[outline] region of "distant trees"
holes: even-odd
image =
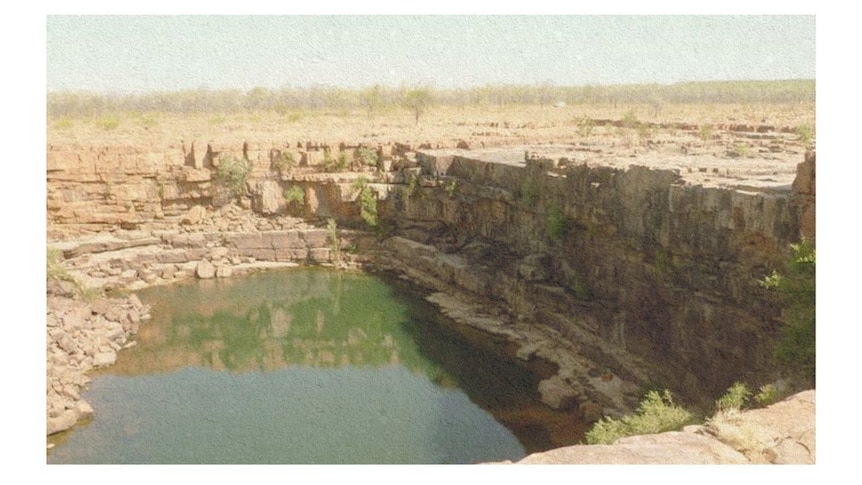
[[[368,118],[370,118],[374,112],[380,110],[384,103],[383,93],[383,89],[379,84],[368,88],[363,89],[360,94],[360,100],[367,113]]]
[[[205,88],[136,94],[115,94],[63,91],[47,93],[47,109],[49,116],[96,116],[119,112],[231,113],[241,110],[271,110],[281,113],[309,110],[330,110],[340,112],[363,109],[368,116],[387,107],[400,106],[409,110],[417,122],[432,104],[451,106],[484,105],[506,106],[521,105],[544,105],[561,101],[568,105],[591,104],[651,104],[654,110],[663,106],[686,103],[762,103],[815,102],[815,80],[790,80],[785,81],[752,81],[692,82],[669,85],[557,86],[548,81],[540,85],[490,85],[442,90],[425,87],[387,87],[378,85],[356,90],[326,86],[288,87],[277,89],[258,87],[245,91],[234,89],[213,90]]]
[[[409,89],[404,95],[401,103],[414,114],[415,123],[418,124],[420,116],[426,111],[428,107],[432,104],[434,99],[430,89],[422,87]]]

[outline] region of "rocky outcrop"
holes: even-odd
[[[138,331],[140,323],[149,318],[148,310],[135,295],[120,299],[99,298],[91,302],[56,295],[49,293],[47,307],[47,434],[49,435],[71,428],[79,421],[90,417],[93,413],[93,408],[80,397],[89,380],[86,374],[90,369],[112,365],[116,360],[118,350],[135,344],[132,338]]]
[[[622,438],[610,445],[576,445],[533,454],[517,462],[519,464],[812,464],[816,463],[815,428],[815,390],[799,393],[766,408],[734,413],[715,417],[704,425],[688,426],[682,431]]]

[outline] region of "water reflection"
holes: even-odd
[[[141,294],[141,298],[153,305],[151,322],[142,328],[138,338],[142,345],[124,351],[116,366],[105,371],[112,374],[132,375],[175,370],[189,365],[206,366],[216,370],[239,372],[273,370],[295,365],[321,367],[401,365],[446,382],[439,366],[421,356],[417,345],[406,331],[405,325],[409,325],[409,307],[393,294],[393,289],[377,278],[358,273],[348,273],[316,269],[292,270],[289,279],[280,271],[241,280],[212,280],[169,288],[153,288]]]

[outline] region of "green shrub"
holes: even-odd
[[[526,205],[532,207],[538,202],[539,196],[539,183],[532,177],[528,177],[522,182],[519,193],[520,200]]]
[[[368,185],[367,179],[363,177],[358,177],[353,184],[353,189],[359,192],[360,214],[361,217],[369,226],[374,227],[378,225],[377,200],[375,196]]]
[[[348,167],[349,163],[348,156],[346,152],[340,152],[338,156],[337,164],[336,165],[338,170],[344,170]]]
[[[805,376],[812,379],[815,377],[816,350],[816,251],[813,243],[808,240],[791,246],[793,253],[782,272],[775,271],[760,282],[764,287],[777,290],[784,305],[782,335],[774,350],[775,357],[797,369]]]
[[[752,397],[759,406],[767,406],[776,402],[781,398],[780,394],[777,388],[772,384],[767,384],[760,387],[759,392]]]
[[[800,142],[807,148],[811,146],[814,139],[815,133],[814,128],[810,125],[805,125],[797,126],[794,131],[799,137]]]
[[[418,184],[419,180],[417,175],[410,173],[407,184],[407,197],[408,199],[417,193],[418,189]]]
[[[714,130],[713,125],[704,124],[699,127],[698,135],[701,140],[706,141],[711,140],[713,136]]]
[[[101,290],[84,285],[71,275],[68,272],[65,266],[62,251],[52,248],[48,248],[46,252],[46,279],[49,281],[65,281],[71,283],[74,289],[74,294],[76,297],[87,301],[91,301],[101,295]]]
[[[360,147],[358,151],[358,155],[360,163],[367,166],[377,167],[379,163],[379,157],[377,151],[371,148],[367,147]]]
[[[217,169],[216,178],[218,183],[229,190],[234,196],[243,195],[246,191],[246,184],[252,168],[250,163],[242,159],[232,158],[228,158],[220,162]]]
[[[594,121],[586,116],[584,116],[578,121],[577,134],[582,137],[589,137],[593,132],[595,125]]]
[[[446,191],[449,198],[452,198],[457,188],[457,181],[453,179],[449,181],[449,182],[446,186]]]
[[[547,233],[550,238],[557,240],[561,240],[569,233],[570,227],[570,223],[568,219],[559,207],[554,207],[548,215],[547,218]]]
[[[638,127],[642,123],[638,119],[635,112],[633,110],[629,110],[624,116],[621,121],[621,127],[626,128],[633,129]]]
[[[48,248],[46,253],[47,279],[52,280],[61,280],[72,281],[71,277],[68,273],[63,263],[63,256],[62,251],[52,248]]]
[[[654,391],[649,391],[641,402],[637,410],[637,414],[624,416],[620,419],[606,418],[598,422],[586,433],[585,437],[588,444],[610,444],[623,437],[629,436],[660,433],[670,431],[678,430],[695,421],[694,415],[685,409],[675,404],[670,391],[665,390],[661,393]]]
[[[303,190],[300,186],[296,185],[292,185],[289,189],[285,190],[283,195],[285,199],[288,204],[294,204],[300,207],[304,205],[305,199],[305,194]]]
[[[716,410],[721,411],[738,410],[743,409],[747,405],[752,393],[751,392],[746,384],[739,382],[735,382],[732,386],[728,388],[727,392],[715,402]]]

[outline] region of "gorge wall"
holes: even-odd
[[[756,385],[782,377],[769,356],[780,325],[781,310],[774,295],[760,286],[758,281],[787,260],[789,244],[814,235],[814,155],[810,152],[788,180],[770,168],[771,184],[725,186],[687,181],[686,170],[651,165],[632,158],[622,165],[531,154],[530,150],[552,153],[551,147],[475,150],[422,148],[399,144],[369,147],[376,155],[375,165],[364,164],[361,145],[300,143],[283,146],[208,147],[203,155],[182,144],[163,152],[117,147],[94,149],[48,147],[48,239],[64,248],[67,259],[86,255],[91,261],[83,270],[90,277],[127,276],[119,285],[132,288],[141,279],[148,285],[201,274],[197,265],[205,259],[217,268],[253,261],[332,263],[337,253],[322,221],[332,218],[341,226],[339,245],[350,260],[398,271],[438,292],[473,305],[498,333],[549,331],[544,338],[520,341],[519,357],[539,356],[557,340],[580,359],[539,390],[552,407],[581,406],[590,418],[634,406],[644,385],[660,385],[688,398],[711,400],[738,379]],[[229,157],[248,160],[252,167],[244,196],[234,198],[216,181],[216,167]],[[348,232],[342,228],[367,229],[360,217],[359,179],[366,181],[380,216],[380,225],[372,231]],[[95,231],[126,231],[120,241],[62,246],[62,241]],[[99,254],[131,247],[151,247],[134,258],[98,258]],[[698,168],[695,161],[693,176],[731,174],[731,168]],[[295,185],[305,194],[301,203],[287,202],[284,192]],[[282,222],[285,214],[307,219],[298,227]],[[241,211],[254,212],[256,219],[240,217]]]

